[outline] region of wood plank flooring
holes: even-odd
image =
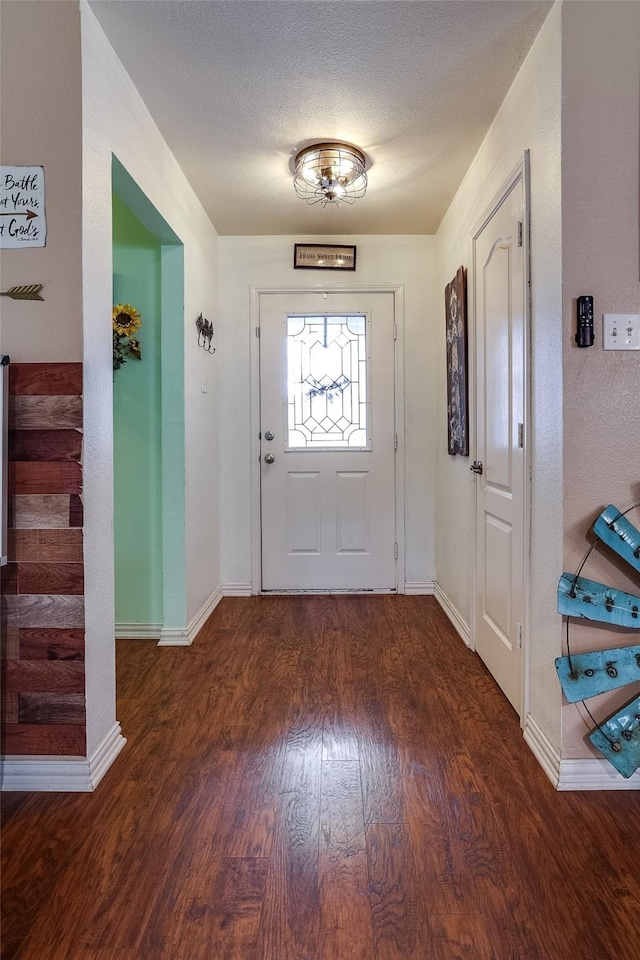
[[[119,716],[128,744],[94,795],[4,794],[2,959],[7,960],[499,960],[633,960],[640,955],[640,803],[637,793],[556,794],[523,741],[516,716],[477,657],[464,647],[432,597],[324,596],[224,599],[191,649],[159,648],[142,640],[117,642]]]

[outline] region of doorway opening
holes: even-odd
[[[128,352],[124,365],[114,371],[114,509],[116,636],[155,639],[161,643],[174,643],[186,630],[184,410],[184,272],[182,243],[115,157],[112,162],[112,195],[113,303],[132,305],[141,315],[142,325],[134,334],[140,342],[140,359]]]

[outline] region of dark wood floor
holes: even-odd
[[[635,793],[557,794],[523,741],[515,715],[478,659],[463,646],[432,598],[329,596],[225,599],[191,649],[163,649],[139,640],[118,643],[119,715],[128,744],[94,795],[4,795],[3,958],[10,960],[450,960],[635,960],[640,954],[640,801]]]

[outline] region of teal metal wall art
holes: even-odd
[[[571,574],[563,573],[558,584],[558,612],[566,616],[587,619],[634,629],[640,629],[640,597],[622,592],[600,583]]]
[[[636,681],[640,681],[640,645],[579,654],[574,653],[570,657],[561,657],[556,660],[556,666],[562,689],[568,702],[573,703],[593,697]]]
[[[625,778],[631,777],[640,764],[640,697],[633,700],[603,723],[590,735],[590,740]]]
[[[558,583],[558,612],[567,618],[567,656],[556,658],[555,665],[564,694],[569,703],[576,703],[640,680],[640,644],[584,653],[572,653],[569,644],[569,621],[572,617],[594,621],[635,630],[640,629],[640,598],[580,576],[581,570],[597,542],[601,542],[611,549],[635,570],[640,572],[640,532],[626,519],[626,515],[640,503],[622,512],[612,505],[607,506],[596,520],[593,529],[598,539],[591,547],[576,574],[563,573]],[[640,697],[636,697],[596,726],[588,738],[624,778],[629,778],[640,766]]]
[[[636,570],[640,572],[640,533],[613,505],[609,505],[599,516],[594,525],[594,531],[600,540],[613,550]]]

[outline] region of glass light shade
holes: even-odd
[[[357,147],[340,143],[319,143],[305,148],[297,154],[295,161],[294,187],[298,196],[310,204],[320,202],[323,207],[330,202],[338,205],[343,202],[350,204],[365,194],[367,186],[364,155]]]

